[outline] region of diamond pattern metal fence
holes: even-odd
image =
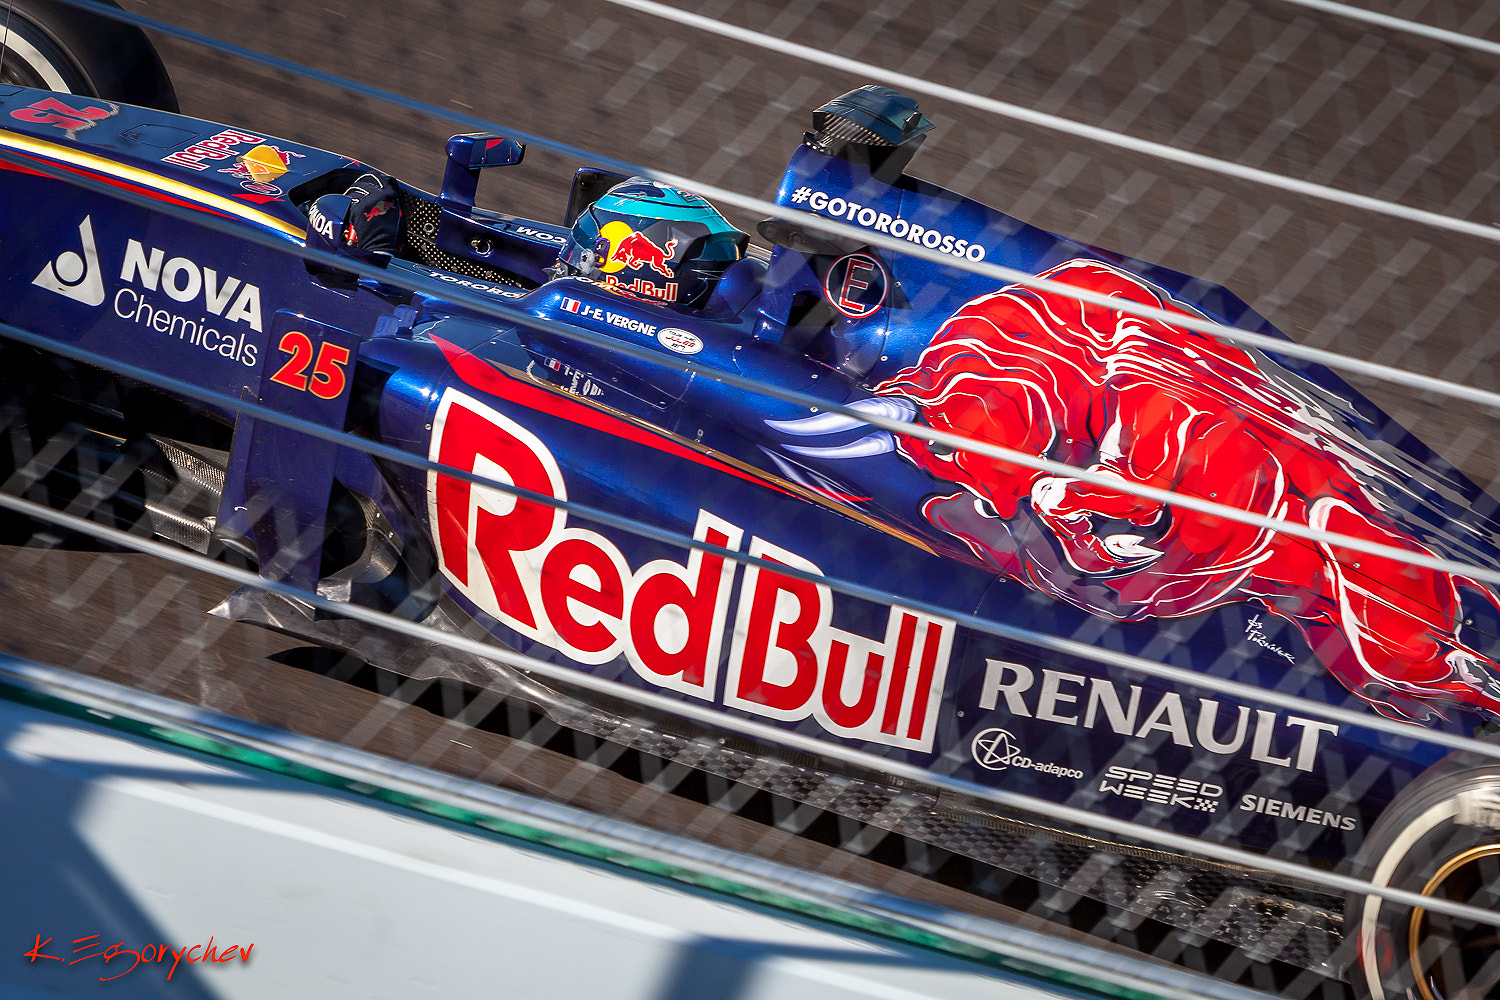
[[[912,172],[1047,230],[1226,285],[1298,342],[1415,373],[1500,392],[1500,227],[1495,112],[1500,100],[1500,3],[1408,2],[1355,12],[1299,0],[970,2],[711,2],[689,11],[636,0],[528,1],[506,6],[436,0],[314,6],[207,2],[183,8],[126,0],[125,10],[449,110],[769,201],[818,103],[893,72],[951,91],[916,95],[938,128]],[[1357,937],[1346,924],[1344,889],[1220,860],[1186,864],[1174,850],[1019,810],[647,708],[443,645],[444,636],[481,637],[449,608],[424,619],[440,631],[430,642],[319,617],[315,627],[284,628],[285,603],[235,609],[235,583],[135,548],[147,540],[205,552],[227,453],[184,446],[171,427],[132,427],[117,387],[85,364],[50,365],[47,385],[24,383],[24,364],[7,374],[0,432],[3,491],[124,534],[111,540],[10,511],[0,522],[0,580],[11,625],[0,638],[1,651],[469,779],[521,791],[995,920],[1048,928],[1290,998],[1369,995],[1350,970]],[[161,32],[155,36],[186,113],[348,153],[430,191],[437,188],[451,122]],[[1500,487],[1500,448],[1492,410],[1401,383],[1352,374],[1350,381],[1493,496]],[[481,187],[483,205],[560,223],[570,158],[542,149],[505,183]],[[1473,993],[1493,996],[1496,962],[1481,944],[1462,950]],[[1330,815],[1390,775],[1354,766]],[[1467,224],[1467,228],[1354,204],[1328,193],[1354,195]],[[1096,622],[1067,637],[1110,647]],[[726,214],[752,233],[755,216],[729,206]],[[1492,889],[1470,900],[1494,908]],[[1126,753],[1099,766],[1139,763]]]

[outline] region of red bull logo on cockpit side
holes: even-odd
[[[612,538],[570,522],[566,510],[434,473],[428,475],[429,514],[442,572],[454,590],[495,621],[582,664],[601,665],[623,658],[641,682],[689,697],[787,724],[813,718],[827,734],[924,753],[932,749],[956,630],[955,622],[893,604],[872,635],[833,625],[835,597],[816,564],[701,509],[693,536],[704,544],[748,553],[765,561],[746,567],[710,550],[694,549],[681,560],[659,558],[635,566]],[[561,468],[549,449],[531,431],[467,393],[449,387],[437,408],[430,453],[433,461],[481,474],[557,500],[568,499]],[[786,566],[813,575],[814,580],[776,572]],[[731,601],[737,572],[741,575],[737,601]]]

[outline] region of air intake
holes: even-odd
[[[823,154],[869,164],[872,172],[896,174],[902,168],[933,125],[919,110],[915,99],[881,86],[867,85],[829,101],[814,112],[814,132],[804,134],[805,145]],[[905,155],[893,157],[894,150],[904,148]]]

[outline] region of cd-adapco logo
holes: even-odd
[[[91,216],[86,216],[78,228],[83,256],[72,250],[65,251],[54,260],[47,263],[32,282],[33,284],[95,308],[104,302],[105,295],[96,245],[91,223]]]
[[[1012,742],[1014,736],[1004,729],[992,728],[982,731],[975,736],[971,745],[971,751],[976,762],[989,770],[1002,770],[1009,766],[1017,756],[1019,752]]]
[[[1014,735],[1004,729],[992,727],[979,732],[971,742],[971,753],[977,763],[989,770],[1003,770],[1009,767],[1034,770],[1057,776],[1081,779],[1084,775],[1082,771],[1046,762],[1038,762],[1024,755],[1016,745]]]

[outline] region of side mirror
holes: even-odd
[[[526,147],[515,140],[491,133],[452,136],[446,146],[447,161],[441,191],[441,201],[463,208],[471,208],[474,203],[480,169],[521,163]]]
[[[806,254],[835,256],[851,253],[864,245],[856,240],[837,235],[804,229],[793,221],[771,218],[757,223],[757,232],[765,239],[774,245]]]

